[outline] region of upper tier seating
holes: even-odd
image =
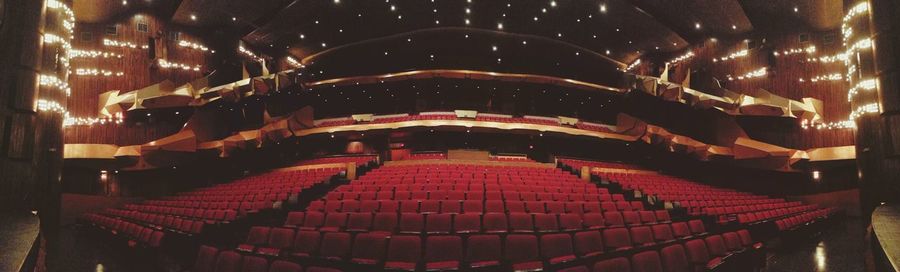
[[[361,155],[357,156],[344,156],[326,157],[307,160],[301,161],[294,164],[295,166],[308,165],[324,164],[341,163],[348,163],[352,162],[359,166],[367,164],[377,159],[377,155]]]
[[[447,153],[429,152],[425,152],[427,153],[412,153],[405,159],[408,160],[432,160],[436,159],[440,160],[447,159]]]
[[[532,160],[523,155],[519,156],[513,156],[497,155],[495,156],[491,156],[490,159],[492,161],[516,162],[536,162]]]
[[[558,161],[573,168],[577,170],[585,166],[592,168],[603,168],[626,169],[639,170],[644,169],[639,166],[622,163],[593,161],[567,158],[559,158]]]
[[[351,118],[335,118],[318,120],[315,122],[317,127],[327,127],[371,123],[388,123],[408,121],[431,120],[473,120],[471,119],[462,119],[457,117],[455,113],[451,112],[424,112],[417,115],[393,115],[384,117],[376,116],[372,122],[365,122],[359,123]],[[516,117],[497,115],[492,114],[487,117],[476,116],[475,121],[511,123],[533,124],[542,125],[571,127],[560,123],[559,119],[554,117],[527,116],[521,117]],[[593,131],[611,133],[615,132],[615,127],[611,126],[581,121],[575,124],[576,128]]]
[[[687,209],[690,215],[698,215],[712,216],[721,224],[732,222],[744,224],[754,223],[783,217],[806,212],[823,211],[814,214],[824,217],[832,213],[833,209],[820,209],[814,205],[806,205],[798,201],[789,202],[784,199],[767,197],[729,189],[720,188],[676,177],[646,172],[613,172],[600,170],[592,172],[597,176],[620,184],[624,189],[637,190],[646,195],[655,196],[658,200],[676,203]],[[585,166],[614,168],[615,164],[566,159],[560,159],[564,163],[573,166]],[[635,166],[624,165],[623,169],[637,169]]]
[[[675,245],[680,247],[691,241],[706,244],[705,238],[720,235],[708,233],[702,221],[672,222],[666,210],[649,211],[640,201],[628,201],[620,194],[614,194],[556,168],[513,166],[424,163],[416,165],[396,165],[377,168],[349,184],[339,186],[320,200],[313,201],[306,210],[289,213],[283,225],[278,227],[260,226],[252,228],[243,244],[234,249],[247,257],[257,256],[308,263],[329,262],[348,271],[366,271],[382,269],[421,271],[500,267],[504,270],[530,270],[535,269],[577,271],[605,271],[605,259],[623,255],[627,264],[634,267],[661,267],[671,271],[682,271],[679,267],[705,267],[708,263],[693,262],[684,254],[672,256],[661,249]],[[751,240],[726,252],[732,254],[749,249],[753,246]],[[700,249],[708,255],[706,246]]]
[[[144,241],[157,247],[160,241],[152,241],[151,237],[161,239],[162,233],[156,235],[156,231],[192,235],[201,233],[205,225],[231,222],[249,213],[272,208],[275,202],[287,200],[291,196],[322,182],[341,172],[344,168],[320,168],[318,169],[268,172],[260,175],[245,177],[232,182],[199,189],[156,200],[149,200],[135,204],[128,204],[120,209],[108,209],[98,213],[88,213],[84,217],[88,223],[117,235],[122,234]],[[148,239],[143,236],[143,230],[155,230]],[[139,230],[141,235],[132,235]]]

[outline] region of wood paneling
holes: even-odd
[[[808,80],[817,76],[837,73],[843,76],[847,73],[842,62],[824,63],[807,61],[808,58],[835,55],[843,50],[839,30],[828,32],[791,32],[768,34],[758,34],[748,39],[709,39],[691,48],[696,56],[670,68],[670,82],[682,82],[690,71],[691,75],[691,87],[700,91],[716,89],[716,79],[727,89],[740,93],[747,93],[760,89],[764,89],[776,95],[800,101],[807,96],[823,101],[823,110],[820,114],[827,123],[847,120],[850,112],[850,106],[847,101],[847,81],[821,81],[814,83]],[[774,127],[771,122],[746,120],[754,118],[741,118],[741,124],[752,138],[766,142],[791,148],[804,149],[819,147],[851,145],[855,143],[854,133],[852,129],[827,130],[803,130],[795,119],[777,120]],[[768,74],[762,78],[728,81],[728,75],[735,77],[764,67],[768,67]],[[774,57],[772,52],[798,48],[805,48],[813,44],[817,50],[814,54],[801,53],[785,56]],[[726,61],[713,62],[713,58],[720,58],[741,50],[750,48],[748,56]],[[809,41],[800,43],[800,34],[809,35]],[[826,42],[826,36],[834,35],[831,42]],[[806,82],[799,82],[802,77]]]
[[[180,85],[203,76],[208,67],[208,62],[212,53],[178,46],[180,40],[204,44],[203,39],[189,33],[186,28],[172,25],[149,13],[135,13],[109,23],[78,23],[75,29],[76,39],[73,43],[74,49],[104,51],[122,54],[124,58],[77,58],[72,60],[73,70],[80,68],[98,69],[125,73],[122,77],[84,76],[72,75],[69,82],[73,92],[68,100],[68,109],[71,115],[77,117],[97,117],[99,110],[99,95],[104,92],[115,90],[126,92],[148,86],[164,80],[169,80]],[[67,143],[97,143],[123,145],[139,144],[173,134],[179,130],[183,124],[158,122],[138,125],[112,124],[85,126],[70,126],[65,129]],[[163,59],[172,62],[190,65],[201,65],[201,71],[184,70],[172,68],[166,69],[158,67],[157,59]],[[104,46],[103,39],[107,39],[136,44],[139,48],[124,48]],[[148,45],[151,38],[156,43],[155,51],[156,59],[150,57],[150,49],[143,49],[139,47]],[[116,26],[116,35],[106,34],[107,27]],[[138,24],[147,24],[147,31],[139,31]],[[174,33],[178,33],[178,39],[174,39]]]

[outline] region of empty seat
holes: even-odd
[[[504,259],[510,263],[513,269],[517,271],[524,270],[539,270],[543,268],[543,264],[539,255],[537,238],[533,235],[511,234],[506,237],[505,246],[505,255]]]
[[[559,225],[557,221],[557,218],[555,214],[534,214],[534,225],[535,229],[539,232],[559,232]]]
[[[666,210],[656,210],[654,212],[658,222],[666,223],[670,223],[671,222],[671,218],[669,212]]]
[[[488,213],[484,215],[483,222],[484,231],[488,233],[504,233],[508,232],[509,226],[508,228],[507,218],[506,214],[500,213]]]
[[[606,226],[613,227],[621,227],[625,226],[625,221],[621,213],[616,211],[609,211],[603,213],[604,222],[606,223]]]
[[[574,245],[576,254],[581,257],[590,257],[599,255],[604,253],[604,247],[601,233],[597,231],[582,231],[574,234]]]
[[[618,257],[616,258],[608,259],[596,262],[593,267],[593,272],[631,272],[631,262],[627,259],[623,257]]]
[[[298,264],[286,261],[280,260],[275,260],[270,264],[269,272],[300,272],[304,269]],[[314,268],[311,268],[306,271],[309,272],[315,272]],[[327,272],[325,271],[319,270],[319,272]]]
[[[304,222],[301,229],[308,230],[314,230],[319,228],[324,223],[325,219],[325,214],[318,212],[307,212],[305,216]]]
[[[582,223],[582,218],[580,214],[559,214],[559,226],[561,230],[566,231],[570,231],[579,230],[583,228]]]
[[[331,260],[338,260],[338,261],[347,259],[349,252],[351,240],[349,233],[341,232],[331,232],[323,234],[320,249],[319,257]]]
[[[355,238],[351,256],[351,262],[369,265],[375,265],[381,262],[384,257],[385,248],[387,241],[387,235],[379,233],[360,233]]]
[[[608,250],[616,251],[627,250],[632,248],[632,243],[628,229],[624,228],[612,228],[608,229],[605,229],[602,231],[604,244]]]
[[[266,246],[261,247],[256,250],[260,254],[272,256],[278,256],[284,248],[285,249],[290,248],[294,240],[294,229],[282,228],[275,228],[271,230],[268,241]]]
[[[365,213],[359,212],[361,213],[351,213],[348,218],[347,224],[345,230],[352,232],[362,232],[369,231],[372,225],[373,215],[370,213]]]
[[[321,235],[318,231],[298,231],[295,236],[293,241],[293,246],[291,249],[291,255],[297,257],[308,257],[312,255],[318,248],[320,243]]]
[[[377,212],[379,208],[379,202],[375,200],[364,200],[360,202],[359,212],[369,213],[376,212]]]
[[[427,214],[432,213],[436,213],[440,212],[440,201],[436,200],[425,200],[420,203],[419,212],[420,213]],[[404,212],[415,212],[413,211],[405,211],[404,209]]]
[[[442,270],[458,270],[460,267],[460,262],[463,257],[463,250],[462,241],[459,236],[429,236],[426,240],[425,265],[427,271]]]
[[[471,213],[480,214],[484,212],[483,202],[479,200],[467,200],[462,202],[462,212],[465,213]]]
[[[669,242],[675,240],[674,234],[672,232],[670,225],[666,224],[658,224],[651,227],[653,234],[653,236],[657,242]]]
[[[705,226],[703,222],[698,219],[694,219],[696,220],[692,220],[688,221],[688,225],[693,235],[701,235],[701,236],[706,234]]]
[[[424,225],[424,215],[417,213],[403,213],[400,215],[399,228],[399,232],[402,233],[418,234],[422,232]]]
[[[703,239],[707,246],[708,251],[712,257],[725,257],[729,255],[725,242],[721,235],[711,235]]]
[[[372,227],[372,231],[377,232],[392,233],[396,230],[398,222],[398,217],[397,213],[392,213],[383,212],[377,213],[374,217]]]
[[[736,232],[741,240],[741,242],[742,246],[747,247],[751,247],[755,249],[758,249],[762,247],[762,243],[754,243],[754,242],[749,231],[745,229],[741,229]]]
[[[224,251],[220,252],[216,260],[214,271],[219,272],[238,272],[240,268],[242,256],[234,251]]]
[[[271,228],[259,226],[255,226],[250,229],[245,242],[237,247],[237,250],[245,252],[251,252],[255,250],[257,246],[264,245],[268,240],[269,235]]]
[[[685,242],[684,246],[687,252],[688,258],[692,265],[700,268],[711,269],[717,267],[721,262],[721,258],[714,258],[710,257],[708,250],[704,241],[700,239],[694,239]]]
[[[476,233],[481,231],[481,218],[480,214],[460,214],[456,215],[453,221],[454,226],[453,228],[454,232],[459,233]]]
[[[269,265],[268,260],[262,257],[254,256],[244,256],[242,260],[242,265],[241,272],[265,272],[269,270]]]
[[[304,221],[304,217],[305,213],[303,212],[290,212],[284,224],[285,227],[297,227],[302,225]]]
[[[500,237],[496,235],[474,235],[467,238],[466,261],[470,267],[475,268],[492,267],[500,265],[501,255],[501,246]]]
[[[655,241],[650,227],[646,226],[639,226],[630,228],[631,239],[633,244],[639,246],[650,246],[655,245]]]
[[[399,205],[397,201],[394,201],[386,200],[384,201],[379,201],[379,212],[390,212],[397,213],[399,209]]]
[[[485,203],[485,213],[505,213],[506,211],[503,201],[499,200],[487,200]]]
[[[631,226],[637,226],[642,224],[642,222],[638,212],[632,211],[625,211],[621,212],[623,218],[626,225]]]
[[[679,239],[687,239],[691,237],[692,237],[692,235],[689,226],[684,222],[675,222],[671,224],[671,225],[674,236]]]
[[[690,268],[691,267],[683,246],[679,244],[669,246],[665,247],[660,251],[660,256],[665,272],[686,272],[691,271]]]
[[[510,213],[508,217],[509,222],[509,226],[512,232],[516,232],[525,233],[534,232],[534,225],[531,214],[521,213]]]
[[[639,211],[638,214],[639,214],[641,223],[646,224],[653,224],[657,223],[657,219],[655,215],[654,211]]]
[[[663,272],[662,265],[659,255],[656,251],[646,251],[634,254],[632,257],[632,272]]]
[[[433,234],[446,234],[451,232],[452,228],[452,223],[451,225],[452,218],[452,214],[429,214],[426,218],[426,222],[425,229],[426,233]]]
[[[387,256],[385,262],[385,268],[387,269],[413,271],[416,270],[417,265],[421,256],[421,239],[417,236],[395,236],[390,239],[388,247]]]
[[[205,246],[200,246],[199,251],[194,263],[192,271],[197,272],[213,272],[214,266],[219,250],[216,248],[203,245]]]
[[[743,251],[743,247],[739,236],[736,232],[726,232],[721,235],[724,240],[724,242],[726,249],[730,252],[736,252]]]
[[[558,233],[556,234],[549,234],[541,236],[540,240],[541,242],[541,256],[551,264],[557,264],[572,261],[576,259],[574,251],[571,236],[568,234]]]
[[[602,214],[600,213],[585,213],[583,217],[583,224],[585,228],[592,229],[600,229],[605,228],[606,224]]]

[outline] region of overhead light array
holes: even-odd
[[[209,51],[209,48],[201,44],[187,41],[183,40],[179,41],[178,46],[188,48],[205,52]]]
[[[305,67],[304,65],[297,60],[291,56],[287,56],[286,59],[287,63],[292,66],[295,67],[299,68],[300,67]]]
[[[195,65],[193,66],[185,64],[173,62],[168,61],[164,59],[158,59],[157,61],[159,65],[160,68],[167,69],[179,69],[187,71],[200,71],[201,67],[200,65]]]
[[[253,52],[244,47],[243,45],[239,45],[238,51],[242,54],[251,59],[257,62],[263,63],[264,59]]]
[[[112,52],[106,51],[89,50],[85,50],[73,49],[69,54],[69,58],[123,58],[124,55]]]
[[[722,57],[713,59],[713,62],[723,62],[745,57],[749,55],[749,51],[748,49],[745,49],[738,51]]]
[[[798,54],[802,53],[811,54],[816,52],[816,47],[813,45],[811,45],[805,48],[796,48],[788,49],[781,51],[776,51],[772,53],[776,56],[786,56]]]
[[[39,86],[48,86],[57,88],[60,90],[66,92],[67,96],[71,94],[71,89],[67,82],[60,80],[57,76],[43,74],[39,76]]]
[[[693,57],[694,55],[695,54],[691,51],[688,51],[688,52],[682,55],[671,60],[666,62],[666,65],[674,65],[681,62],[689,59]]]
[[[130,42],[118,41],[104,38],[103,41],[103,45],[105,46],[122,48],[141,49],[148,49],[149,47],[148,45],[144,45],[140,46],[136,44]]]
[[[124,76],[124,72],[116,72],[107,70],[90,68],[77,68],[74,75],[83,76],[97,76],[110,77],[114,76],[119,77]]]
[[[739,76],[737,77],[732,77],[731,75],[727,75],[728,81],[743,80],[757,78],[767,75],[767,68],[763,67],[763,68],[758,69]]]
[[[799,82],[810,82],[815,83],[821,81],[839,81],[844,79],[842,74],[838,73],[832,73],[834,74],[821,75],[811,78],[808,80],[801,78],[800,77]]]
[[[633,62],[633,63],[629,65],[624,69],[621,71],[625,72],[629,72],[634,69],[640,65],[641,61],[642,60],[638,59],[637,60]]]

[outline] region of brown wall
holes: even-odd
[[[860,216],[859,189],[852,189],[848,190],[839,191],[817,194],[797,196],[788,196],[787,199],[794,201],[802,201],[808,204],[816,204],[822,207],[829,207],[836,208],[851,216]]]
[[[202,39],[188,32],[184,28],[170,24],[152,14],[139,12],[118,18],[108,23],[76,23],[73,48],[83,50],[94,50],[123,54],[124,58],[77,58],[72,60],[73,71],[79,68],[93,68],[125,73],[120,77],[84,76],[72,75],[69,82],[73,92],[68,100],[70,115],[77,117],[98,117],[99,108],[99,95],[107,91],[118,90],[125,92],[146,87],[167,79],[179,85],[201,77],[208,67],[208,62],[212,53],[178,46],[178,41],[182,40],[203,44],[209,47]],[[181,129],[182,123],[154,123],[153,124],[119,125],[112,124],[87,126],[71,126],[66,129],[66,143],[98,143],[126,145],[143,143],[173,134]],[[135,48],[121,48],[104,46],[103,39],[134,43],[139,46],[146,46],[151,37],[156,39],[156,57],[169,61],[191,65],[201,65],[201,71],[188,71],[171,68],[167,69],[159,68],[155,59],[149,58],[149,49]],[[106,27],[115,25],[118,32],[114,35],[106,34]],[[148,31],[144,32],[138,31],[138,22],[147,23]],[[180,33],[179,40],[171,39],[173,31]]]
[[[821,114],[826,122],[847,120],[850,110],[846,96],[848,87],[846,81],[820,81],[816,83],[808,82],[811,77],[836,73],[847,74],[843,62],[824,63],[807,61],[808,58],[834,55],[843,50],[839,31],[823,32],[794,32],[757,35],[748,39],[708,39],[701,43],[693,46],[694,57],[671,68],[670,82],[682,82],[690,68],[691,76],[691,87],[700,90],[709,90],[713,85],[712,77],[721,80],[725,88],[740,93],[750,93],[761,88],[780,96],[799,101],[806,97],[822,100],[824,109]],[[787,125],[774,127],[768,122],[742,122],[742,125],[752,138],[766,142],[791,148],[804,149],[819,147],[853,145],[855,141],[853,129],[825,130],[802,130],[795,119],[786,119]],[[727,75],[738,76],[768,66],[770,71],[766,77],[737,81],[727,81]],[[812,54],[801,53],[787,56],[772,57],[771,50],[782,51],[795,48],[804,48],[814,44],[817,50]],[[750,48],[748,56],[728,61],[712,62],[713,58],[720,58],[748,47],[748,41],[755,46]],[[799,33],[809,34],[809,42],[801,43],[799,39]],[[827,44],[825,40],[827,35],[834,35],[834,40]],[[805,78],[806,82],[799,82],[799,78]]]

